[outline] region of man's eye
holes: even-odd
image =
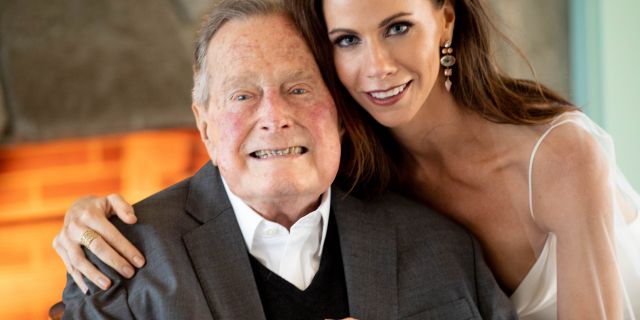
[[[301,95],[307,93],[307,90],[303,88],[296,88],[292,90],[291,89],[291,93],[295,95]]]
[[[232,100],[237,101],[245,101],[250,99],[250,95],[244,94],[237,94],[232,97]]]
[[[340,47],[349,47],[358,44],[360,41],[356,36],[350,35],[339,36],[335,41],[335,44]]]
[[[411,24],[404,22],[400,23],[397,23],[390,26],[387,32],[387,36],[391,36],[398,35],[406,33],[409,29],[411,25]]]

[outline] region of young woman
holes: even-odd
[[[573,105],[538,83],[514,79],[500,73],[491,53],[489,34],[491,24],[482,2],[477,0],[409,0],[405,1],[337,0],[290,0],[289,4],[299,25],[311,44],[322,70],[336,70],[335,74],[328,72],[327,80],[337,77],[348,93],[367,113],[361,118],[381,124],[374,127],[373,150],[382,150],[373,160],[376,166],[370,172],[382,173],[360,183],[366,186],[390,186],[437,209],[463,224],[475,234],[483,245],[488,262],[506,293],[510,294],[522,319],[583,318],[630,318],[640,313],[640,225],[637,218],[640,198],[618,171],[609,137]]]
[[[522,319],[587,318],[609,319],[632,318],[640,313],[640,198],[617,169],[609,136],[570,103],[538,83],[511,78],[501,73],[491,54],[489,35],[491,24],[481,0],[323,0],[286,0],[313,51],[329,85],[343,91],[344,96],[336,102],[344,107],[345,116],[362,119],[357,126],[345,125],[348,156],[343,158],[341,179],[357,193],[370,196],[388,189],[399,191],[443,212],[472,231],[484,247],[486,259],[505,292],[510,295]],[[106,220],[105,215],[119,214],[126,222],[136,222],[129,205],[116,195],[105,198],[84,198],[69,210],[65,227],[54,244],[77,283],[81,281],[80,272],[94,282],[109,281],[84,259],[77,241],[86,228],[96,229],[103,237],[93,251],[114,266],[129,266],[127,260],[138,266],[133,257],[143,257]],[[126,277],[133,272],[121,271]]]

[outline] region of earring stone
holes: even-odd
[[[441,65],[447,68],[448,68],[454,65],[456,61],[455,57],[451,55],[444,55],[440,60]]]
[[[452,84],[450,78],[454,71],[450,68],[456,63],[456,59],[453,55],[453,49],[451,46],[452,42],[449,40],[444,43],[441,50],[442,56],[440,59],[440,63],[444,68],[444,74],[446,78],[445,83],[446,91],[450,91]]]

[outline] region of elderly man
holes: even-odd
[[[423,208],[398,197],[388,196],[371,203],[363,203],[330,188],[338,170],[340,155],[340,131],[336,108],[310,52],[288,15],[276,4],[261,0],[222,1],[205,23],[196,54],[193,110],[200,133],[211,159],[196,175],[135,205],[139,220],[135,226],[117,224],[118,228],[146,254],[147,264],[132,279],[125,279],[93,257],[94,261],[115,281],[106,291],[92,286],[86,295],[70,278],[64,292],[65,318],[222,319],[316,319],[352,317],[363,319],[427,318],[458,319],[501,319],[514,317],[510,304],[493,279],[473,238],[455,224]]]

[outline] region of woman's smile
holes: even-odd
[[[369,98],[371,102],[378,105],[385,106],[389,106],[394,104],[401,100],[404,95],[408,91],[412,81],[410,81],[394,87],[385,90],[381,90],[367,91],[365,92]]]

